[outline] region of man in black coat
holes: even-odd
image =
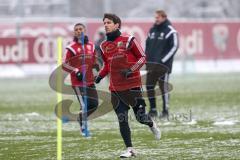
[[[162,94],[163,108],[161,116],[164,117],[168,117],[169,111],[168,113],[169,103],[169,91],[168,87],[169,75],[172,70],[172,65],[174,57],[179,45],[178,38],[178,34],[171,24],[167,17],[166,13],[162,10],[157,10],[155,14],[155,23],[149,32],[146,42],[146,50],[145,50],[147,61],[146,67],[148,72],[147,73],[147,79],[146,84],[148,93],[148,97],[150,104],[150,109],[149,114],[152,116],[157,116],[158,114],[156,107],[156,101],[154,89],[157,81]]]

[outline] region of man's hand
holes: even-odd
[[[123,69],[122,71],[121,69],[121,73],[125,78],[129,78],[131,76],[132,72],[132,70],[130,69]]]
[[[99,84],[98,83],[102,80],[102,77],[98,75],[98,76],[95,77],[95,83]]]
[[[84,80],[83,79],[83,74],[79,71],[77,71],[76,74],[76,78],[80,81]]]

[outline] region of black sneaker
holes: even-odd
[[[158,115],[158,113],[156,109],[154,108],[152,109],[150,109],[149,113],[148,113],[150,117],[157,117]]]

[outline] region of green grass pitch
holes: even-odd
[[[133,159],[149,160],[172,159],[233,159],[240,159],[240,74],[229,73],[229,74],[173,75],[170,80],[173,85],[173,90],[171,91],[170,112],[170,121],[157,120],[162,132],[162,140],[156,141],[150,131],[147,127],[137,123],[131,111],[130,114],[130,124],[132,131],[133,144],[137,152],[137,157]],[[25,79],[0,79],[0,160],[15,160],[45,160],[56,159],[56,142],[57,128],[56,117],[54,114],[54,107],[56,104],[56,93],[49,88],[47,78],[29,78]],[[119,154],[124,150],[124,145],[119,133],[117,120],[114,111],[90,121],[89,124],[92,137],[88,139],[82,137],[79,132],[79,125],[75,122],[67,123],[63,124],[63,159],[71,160],[80,159],[110,159],[108,160],[118,159]],[[73,112],[77,112],[78,108],[78,104],[74,96],[64,96],[64,98],[70,98],[75,101],[72,108]],[[161,109],[161,100],[159,97],[158,108]],[[185,118],[181,117],[184,114]]]

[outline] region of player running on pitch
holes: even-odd
[[[129,35],[125,35],[120,32],[121,22],[120,18],[114,14],[104,14],[103,21],[106,33],[107,38],[108,39],[101,44],[102,55],[104,62],[104,66],[101,70],[98,76],[96,77],[95,82],[98,83],[108,74],[110,75],[110,86],[109,88],[111,92],[111,102],[118,118],[120,130],[121,135],[127,148],[127,149],[124,153],[119,156],[122,158],[126,158],[130,157],[135,156],[135,152],[133,148],[131,137],[131,133],[128,122],[128,112],[131,105],[137,121],[150,127],[150,129],[154,134],[156,139],[160,139],[161,135],[160,131],[155,123],[150,116],[145,113],[145,107],[146,105],[144,99],[142,98],[141,85],[141,80],[140,73],[139,69],[144,65],[145,61],[145,55],[141,47],[134,37]]]
[[[65,61],[63,69],[71,74],[71,79],[72,87],[75,93],[80,104],[80,110],[83,109],[83,105],[86,105],[87,109],[87,116],[88,116],[96,110],[98,106],[98,96],[97,92],[95,88],[93,71],[92,71],[94,66],[96,66],[96,60],[95,47],[93,43],[89,41],[87,36],[85,35],[86,29],[85,25],[81,23],[77,23],[74,27],[74,33],[73,42],[66,47],[66,54]],[[84,134],[84,128],[82,124],[82,111],[81,113],[80,111],[78,120],[80,125],[82,134]],[[82,40],[81,42],[81,36],[84,32],[84,40]],[[84,95],[84,89],[86,92],[86,97]],[[85,102],[83,98],[87,98]],[[84,44],[84,48],[82,42],[83,41]],[[83,60],[83,55],[85,59]]]

